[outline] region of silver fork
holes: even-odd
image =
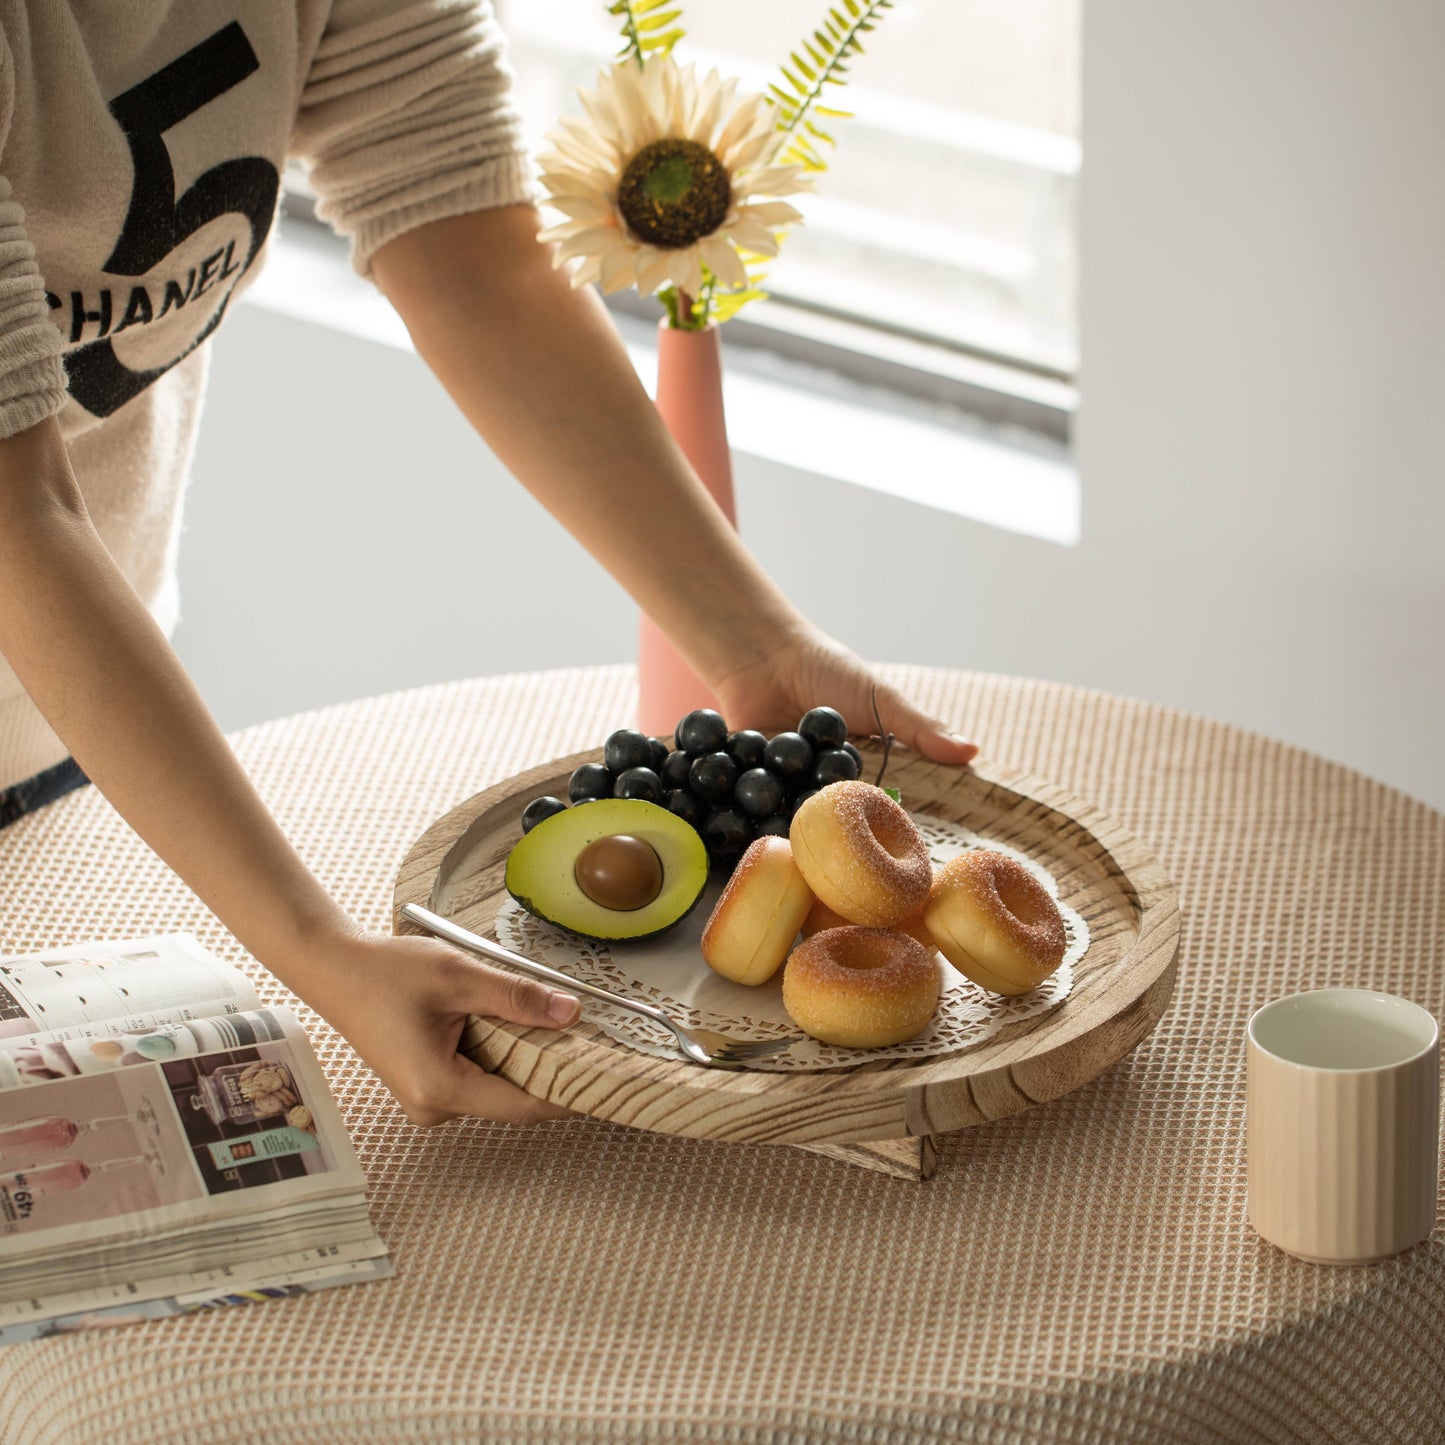
[[[601,999],[639,1014],[672,1031],[685,1057],[699,1064],[723,1068],[737,1067],[789,1048],[796,1039],[792,1037],[759,1041],[743,1040],[707,1029],[684,1029],[657,1007],[572,977],[516,953],[461,926],[415,903],[403,905],[401,915],[451,944],[569,991]]]

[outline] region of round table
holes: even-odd
[[[0,833],[0,953],[182,929],[253,974],[267,1002],[292,1004],[307,1023],[369,1179],[373,1216],[398,1265],[394,1279],[291,1300],[0,1349],[0,1440],[21,1442],[230,1441],[799,1441],[1430,1440],[1445,1437],[1445,1247],[1437,1237],[1386,1263],[1353,1269],[1306,1265],[1261,1242],[1246,1221],[1243,1141],[1244,1023],[1258,1004],[1299,987],[1361,985],[1404,994],[1445,1017],[1445,817],[1364,777],[1280,743],[1160,706],[1054,684],[916,667],[888,667],[889,679],[984,742],[987,752],[1097,803],[1152,846],[1180,889],[1184,920],[1176,997],[1155,1032],[1110,1071],[1068,1096],[990,1125],[941,1136],[935,1177],[909,1184],[794,1149],[653,1135],[583,1117],[524,1130],[469,1121],[416,1130],[340,1038],[259,969],[90,788]],[[632,669],[613,667],[480,679],[351,703],[256,727],[234,737],[236,750],[309,864],[363,923],[385,929],[398,862],[425,827],[458,801],[525,767],[596,744],[634,708]]]

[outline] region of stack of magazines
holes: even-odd
[[[261,1005],[246,976],[205,951],[190,935],[176,934],[0,959],[0,1344],[296,1294],[387,1276],[393,1267],[366,1211],[365,1180],[308,1040],[294,1014]]]

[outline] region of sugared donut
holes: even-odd
[[[740,984],[759,985],[771,978],[785,958],[814,899],[796,865],[788,839],[764,835],[750,844],[735,868],[708,921],[701,940],[703,958],[717,973]]]
[[[980,986],[1000,995],[1017,995],[1035,988],[1059,967],[1067,946],[1064,924],[1056,903],[1041,883],[1018,860],[989,850],[974,850],[950,860],[939,869],[923,914],[930,934],[948,961]]]
[[[919,910],[929,895],[932,871],[925,844],[906,811],[880,788],[858,780],[834,782],[807,799],[792,817],[789,836],[796,862],[813,895],[849,922],[877,928],[893,928]]]
[[[922,1031],[936,1011],[941,991],[941,967],[935,955],[909,935],[895,931],[848,925],[816,933],[792,951],[785,967],[782,984],[784,1005],[794,1022],[807,1033],[827,1043],[860,1048],[879,1047],[911,1040]]]
[[[805,939],[824,930],[848,925],[851,921],[835,912],[816,897],[800,929]],[[915,938],[931,953],[936,952],[936,946],[924,923],[922,907],[917,912],[896,925],[897,931],[906,933]]]

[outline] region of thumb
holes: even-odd
[[[457,1005],[473,1013],[531,1026],[561,1029],[575,1022],[580,1013],[580,1001],[575,995],[551,987],[545,983],[481,963],[471,966],[469,984],[463,996],[456,999]]]

